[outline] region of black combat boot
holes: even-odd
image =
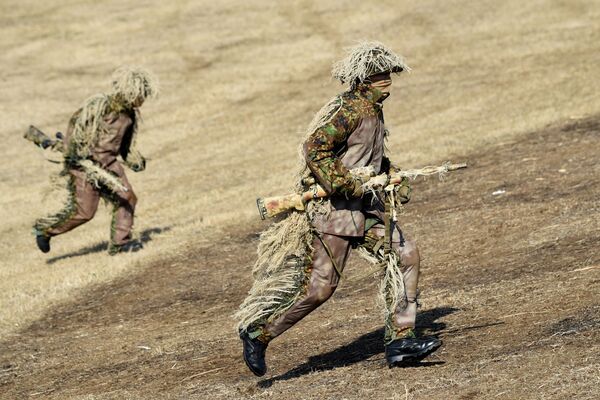
[[[423,359],[440,347],[442,343],[438,338],[421,338],[423,339],[409,337],[407,338],[397,339],[386,345],[385,350],[386,359],[389,367],[404,366],[413,364]]]
[[[243,354],[244,360],[249,369],[257,376],[263,376],[267,370],[265,359],[265,354],[268,344],[263,342],[257,338],[251,339],[247,332],[244,331],[240,333],[240,337],[243,343]]]
[[[48,253],[50,250],[50,237],[41,234],[37,234],[39,235],[36,235],[36,242],[39,249],[44,253]]]

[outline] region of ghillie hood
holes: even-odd
[[[113,95],[121,99],[127,104],[132,104],[140,97],[144,99],[153,98],[157,96],[159,91],[158,80],[148,71],[139,67],[123,66],[114,71],[112,78]]]
[[[335,63],[332,68],[332,76],[343,84],[348,83],[353,90],[358,83],[364,82],[368,77],[382,72],[399,73],[403,71],[410,71],[410,69],[402,57],[396,54],[380,42],[371,41],[366,41],[358,44],[357,46],[347,49],[347,54],[345,58]]]

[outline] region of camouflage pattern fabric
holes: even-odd
[[[330,194],[342,194],[349,198],[360,196],[362,182],[351,175],[349,170],[343,164],[336,154],[344,149],[344,145],[348,137],[357,127],[361,119],[367,116],[375,116],[381,111],[375,101],[382,96],[382,92],[367,85],[359,85],[356,89],[345,92],[339,96],[341,101],[341,106],[329,119],[327,123],[320,127],[308,137],[304,145],[304,149],[308,166],[319,182],[324,183],[324,189]]]
[[[382,222],[375,218],[368,218],[367,221],[365,236],[359,246],[361,248],[368,252],[370,256],[377,260],[382,266],[385,262],[383,247],[384,238],[377,233],[372,227],[378,225],[382,226]],[[384,343],[388,344],[395,340],[410,337],[415,337],[413,329],[408,327],[399,328],[394,325],[393,316],[392,314],[388,314],[385,319],[385,326]],[[385,299],[386,303],[386,309],[389,309],[392,305],[389,297],[386,293]],[[392,247],[391,251],[396,252],[398,261],[401,260],[396,248]],[[396,265],[398,269],[402,270],[404,269],[400,262]],[[396,226],[393,230],[397,230],[398,234],[402,237],[401,231]]]
[[[55,214],[38,219],[34,224],[33,229],[33,233],[36,235],[42,235],[48,237],[50,236],[49,231],[57,227],[62,225],[67,221],[71,220],[77,213],[76,188],[76,177],[73,175],[69,175],[67,186],[68,196],[63,209]]]
[[[129,182],[125,180],[129,191],[125,193],[114,193],[105,187],[97,188],[87,181],[82,171],[69,170],[68,193],[68,197],[62,210],[52,215],[37,220],[34,225],[34,234],[49,237],[55,236],[69,231],[83,224],[92,219],[97,209],[100,197],[112,206],[112,216],[110,230],[110,242],[109,249],[117,248],[130,240],[136,199]]]

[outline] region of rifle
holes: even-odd
[[[127,187],[123,184],[119,178],[108,172],[90,160],[84,159],[76,161],[76,164],[86,173],[88,180],[96,186],[100,183],[112,190],[113,192],[120,191],[128,192]],[[57,132],[53,140],[43,132],[31,124],[24,135],[24,138],[32,142],[38,146],[44,149],[50,148],[55,151],[62,153],[65,151],[62,132]],[[57,161],[48,160],[52,162]]]
[[[57,132],[55,135],[55,139],[52,139],[43,132],[31,124],[24,135],[24,138],[32,142],[38,146],[44,149],[50,148],[55,151],[59,152],[63,152],[64,148],[63,136],[61,132]]]
[[[327,192],[312,177],[303,180],[303,184],[310,189],[302,193],[293,193],[281,196],[257,198],[256,202],[261,219],[272,218],[280,214],[294,210],[300,211],[304,211],[307,203],[311,200],[323,198],[328,196]],[[385,188],[386,191],[392,190],[394,186],[399,184],[405,178],[415,179],[418,176],[428,176],[438,174],[442,177],[447,172],[465,168],[467,167],[467,163],[452,164],[448,162],[440,166],[429,166],[419,169],[400,170],[391,174],[388,184]]]

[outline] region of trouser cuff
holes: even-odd
[[[272,340],[272,336],[269,333],[264,327],[256,327],[254,328],[250,328],[247,330],[248,336],[252,339],[257,339],[262,342],[266,344],[270,342]]]
[[[409,338],[416,338],[416,335],[412,327],[389,329],[386,335],[385,345],[386,345],[396,340],[404,339]]]

